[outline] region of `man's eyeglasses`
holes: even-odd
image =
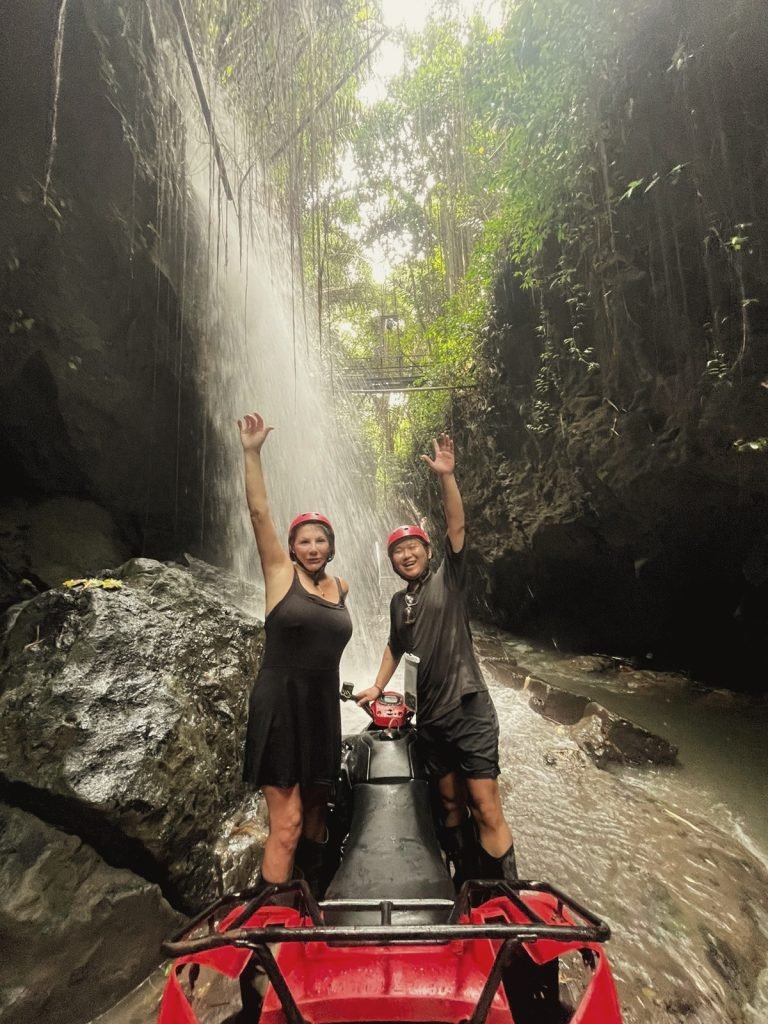
[[[404,624],[411,625],[415,622],[416,615],[417,597],[417,593],[405,592],[405,599]]]

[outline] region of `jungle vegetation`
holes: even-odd
[[[526,414],[530,434],[547,435],[557,420],[558,396],[572,374],[599,379],[605,395],[620,406],[627,377],[652,380],[660,368],[676,367],[684,387],[703,374],[722,381],[738,363],[749,341],[749,299],[739,264],[750,243],[748,223],[720,216],[712,242],[729,265],[742,310],[724,336],[716,321],[692,363],[682,334],[652,367],[633,339],[631,305],[623,297],[635,274],[625,223],[628,214],[648,226],[648,248],[656,247],[666,284],[667,316],[679,322],[687,300],[682,280],[674,304],[675,278],[681,278],[680,241],[667,219],[678,190],[706,197],[709,184],[695,161],[667,162],[656,154],[637,159],[635,174],[615,155],[631,134],[634,98],[626,92],[627,69],[640,50],[644,28],[664,7],[660,0],[503,0],[501,24],[492,25],[444,0],[420,33],[388,32],[376,3],[362,0],[196,0],[193,26],[196,42],[238,116],[237,188],[241,216],[250,215],[247,184],[255,174],[290,222],[295,261],[333,391],[364,386],[371,377],[401,374],[413,391],[360,394],[368,443],[376,454],[381,481],[396,480],[402,462],[448,419],[454,391],[477,386],[486,373],[500,274],[510,272],[518,290],[529,298],[540,340],[539,364]],[[384,98],[366,102],[362,91],[381,46],[402,46],[402,68],[388,83]],[[697,62],[681,36],[666,71],[680,95],[696,87]],[[588,316],[600,321],[599,330],[583,331]],[[372,253],[386,272],[374,273]],[[701,239],[711,228],[701,221]]]

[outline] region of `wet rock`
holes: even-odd
[[[258,617],[263,613],[265,592],[263,581],[252,582],[245,580],[231,572],[212,565],[185,552],[179,563],[184,566],[199,584],[220,600],[237,608],[249,617]]]
[[[714,935],[704,927],[702,931],[706,943],[707,957],[710,963],[722,977],[728,985],[735,987],[745,981],[741,976],[743,965],[735,952],[728,942],[721,936]]]
[[[0,559],[14,585],[0,607],[6,607],[15,601],[28,599],[37,592],[62,583],[65,579],[85,576],[126,561],[131,551],[107,510],[92,501],[68,497],[59,497],[31,503],[15,501],[0,508]]]
[[[160,960],[160,941],[181,925],[181,919],[162,897],[159,888],[125,870],[108,867],[92,849],[75,837],[50,827],[30,814],[0,804],[0,930],[3,935],[3,955],[0,959],[0,1016],[5,1024],[24,1024],[44,1020],[48,1024],[78,1024],[97,1015],[138,983]]]
[[[524,689],[528,681],[534,679],[526,668],[519,665],[514,661],[502,661],[495,658],[482,658],[482,664],[488,666],[494,677],[516,689]]]
[[[588,697],[571,693],[528,673],[519,666],[508,667],[494,664],[493,669],[495,676],[528,695],[530,707],[546,718],[569,728],[571,737],[586,754],[600,767],[613,763],[641,765],[654,764],[674,764],[677,760],[677,748],[664,739],[608,710]]]
[[[0,653],[0,785],[7,801],[82,837],[112,866],[128,867],[159,885],[175,905],[193,909],[216,894],[221,873],[214,849],[245,798],[240,776],[248,693],[261,649],[261,628],[183,568],[137,558],[112,573],[124,583],[121,589],[51,589],[13,610]],[[251,869],[246,857],[243,874]]]
[[[575,745],[573,746],[561,746],[547,750],[544,755],[544,761],[547,766],[561,770],[583,769],[588,765],[589,761],[584,752]]]
[[[571,728],[571,736],[599,767],[604,767],[611,763],[639,765],[658,764],[675,764],[677,760],[677,749],[667,741],[621,717],[610,712],[592,701],[582,720]]]
[[[194,344],[177,294],[192,284],[201,234],[183,204],[164,194],[163,180],[178,180],[184,158],[157,144],[163,128],[160,111],[170,113],[175,103],[155,48],[156,32],[169,44],[160,7],[146,19],[132,5],[96,0],[67,5],[61,69],[64,87],[57,96],[55,146],[43,126],[51,115],[51,80],[56,24],[48,6],[13,0],[4,4],[0,93],[16,98],[0,112],[3,136],[15,142],[0,163],[0,287],[2,294],[2,372],[0,376],[0,464],[3,494],[58,496],[88,495],[131,535],[131,553],[140,548],[167,556],[200,537],[204,487],[200,457],[207,431]],[[41,193],[47,157],[53,158],[48,193]],[[180,246],[161,225],[177,223]],[[94,569],[119,564],[128,555],[102,560]],[[56,575],[45,580],[54,585],[71,574]]]
[[[688,690],[691,686],[691,681],[685,674],[674,672],[661,672],[650,670],[635,670],[627,665],[622,665],[620,669],[622,686],[628,691],[641,690],[654,690],[672,692],[678,692],[682,690]]]
[[[529,704],[545,717],[564,725],[569,725],[579,722],[583,715],[588,702],[585,698],[534,679],[530,678],[527,688],[530,692]]]
[[[593,655],[589,656],[585,655],[564,659],[563,664],[563,668],[590,673],[601,673],[614,672],[619,670],[622,663],[618,660],[607,656]]]

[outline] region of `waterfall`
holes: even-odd
[[[43,194],[43,204],[47,205],[57,144],[58,119],[64,35],[66,23],[66,12],[68,0],[60,0],[57,18],[54,46],[52,75],[51,105],[49,114],[50,124],[48,150],[44,175]]]
[[[279,533],[287,538],[288,523],[301,511],[318,511],[328,516],[335,528],[337,553],[328,571],[348,579],[354,632],[341,671],[359,686],[372,678],[387,638],[389,587],[380,593],[379,578],[383,541],[388,526],[374,508],[374,463],[366,464],[355,436],[356,412],[349,397],[331,379],[327,352],[320,344],[313,326],[317,319],[308,296],[302,295],[288,231],[264,199],[270,193],[264,181],[249,201],[251,215],[237,217],[231,203],[217,209],[216,170],[208,156],[210,140],[190,94],[186,112],[189,178],[201,233],[217,236],[209,246],[208,275],[199,371],[211,430],[205,453],[205,501],[214,505],[212,519],[226,525],[223,541],[235,572],[246,580],[260,579],[258,558],[244,496],[242,451],[236,421],[246,412],[258,411],[274,430],[265,443],[262,456],[272,514]],[[216,127],[224,139],[235,134],[220,113]]]

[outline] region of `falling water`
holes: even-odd
[[[57,133],[63,47],[66,19],[66,12],[68,0],[61,0],[58,12],[54,46],[53,63],[52,94],[50,112],[50,132],[43,188],[43,204],[47,205],[57,144]]]
[[[327,514],[335,526],[337,553],[330,571],[348,579],[355,634],[342,664],[342,672],[362,683],[384,641],[379,584],[379,543],[386,527],[374,510],[373,465],[368,465],[343,425],[354,420],[354,411],[330,378],[325,355],[312,331],[312,310],[304,307],[296,286],[287,231],[262,202],[256,222],[230,215],[219,220],[219,258],[211,264],[205,331],[207,338],[201,371],[211,429],[206,458],[206,501],[214,504],[213,520],[226,523],[224,542],[237,574],[246,579],[260,579],[260,570],[244,496],[242,452],[236,422],[245,412],[258,411],[274,429],[261,452],[272,513],[279,533],[286,537],[288,524],[298,512],[313,510]],[[202,227],[217,214],[210,206],[209,162],[192,156],[192,183]],[[208,139],[197,128],[201,153]]]

